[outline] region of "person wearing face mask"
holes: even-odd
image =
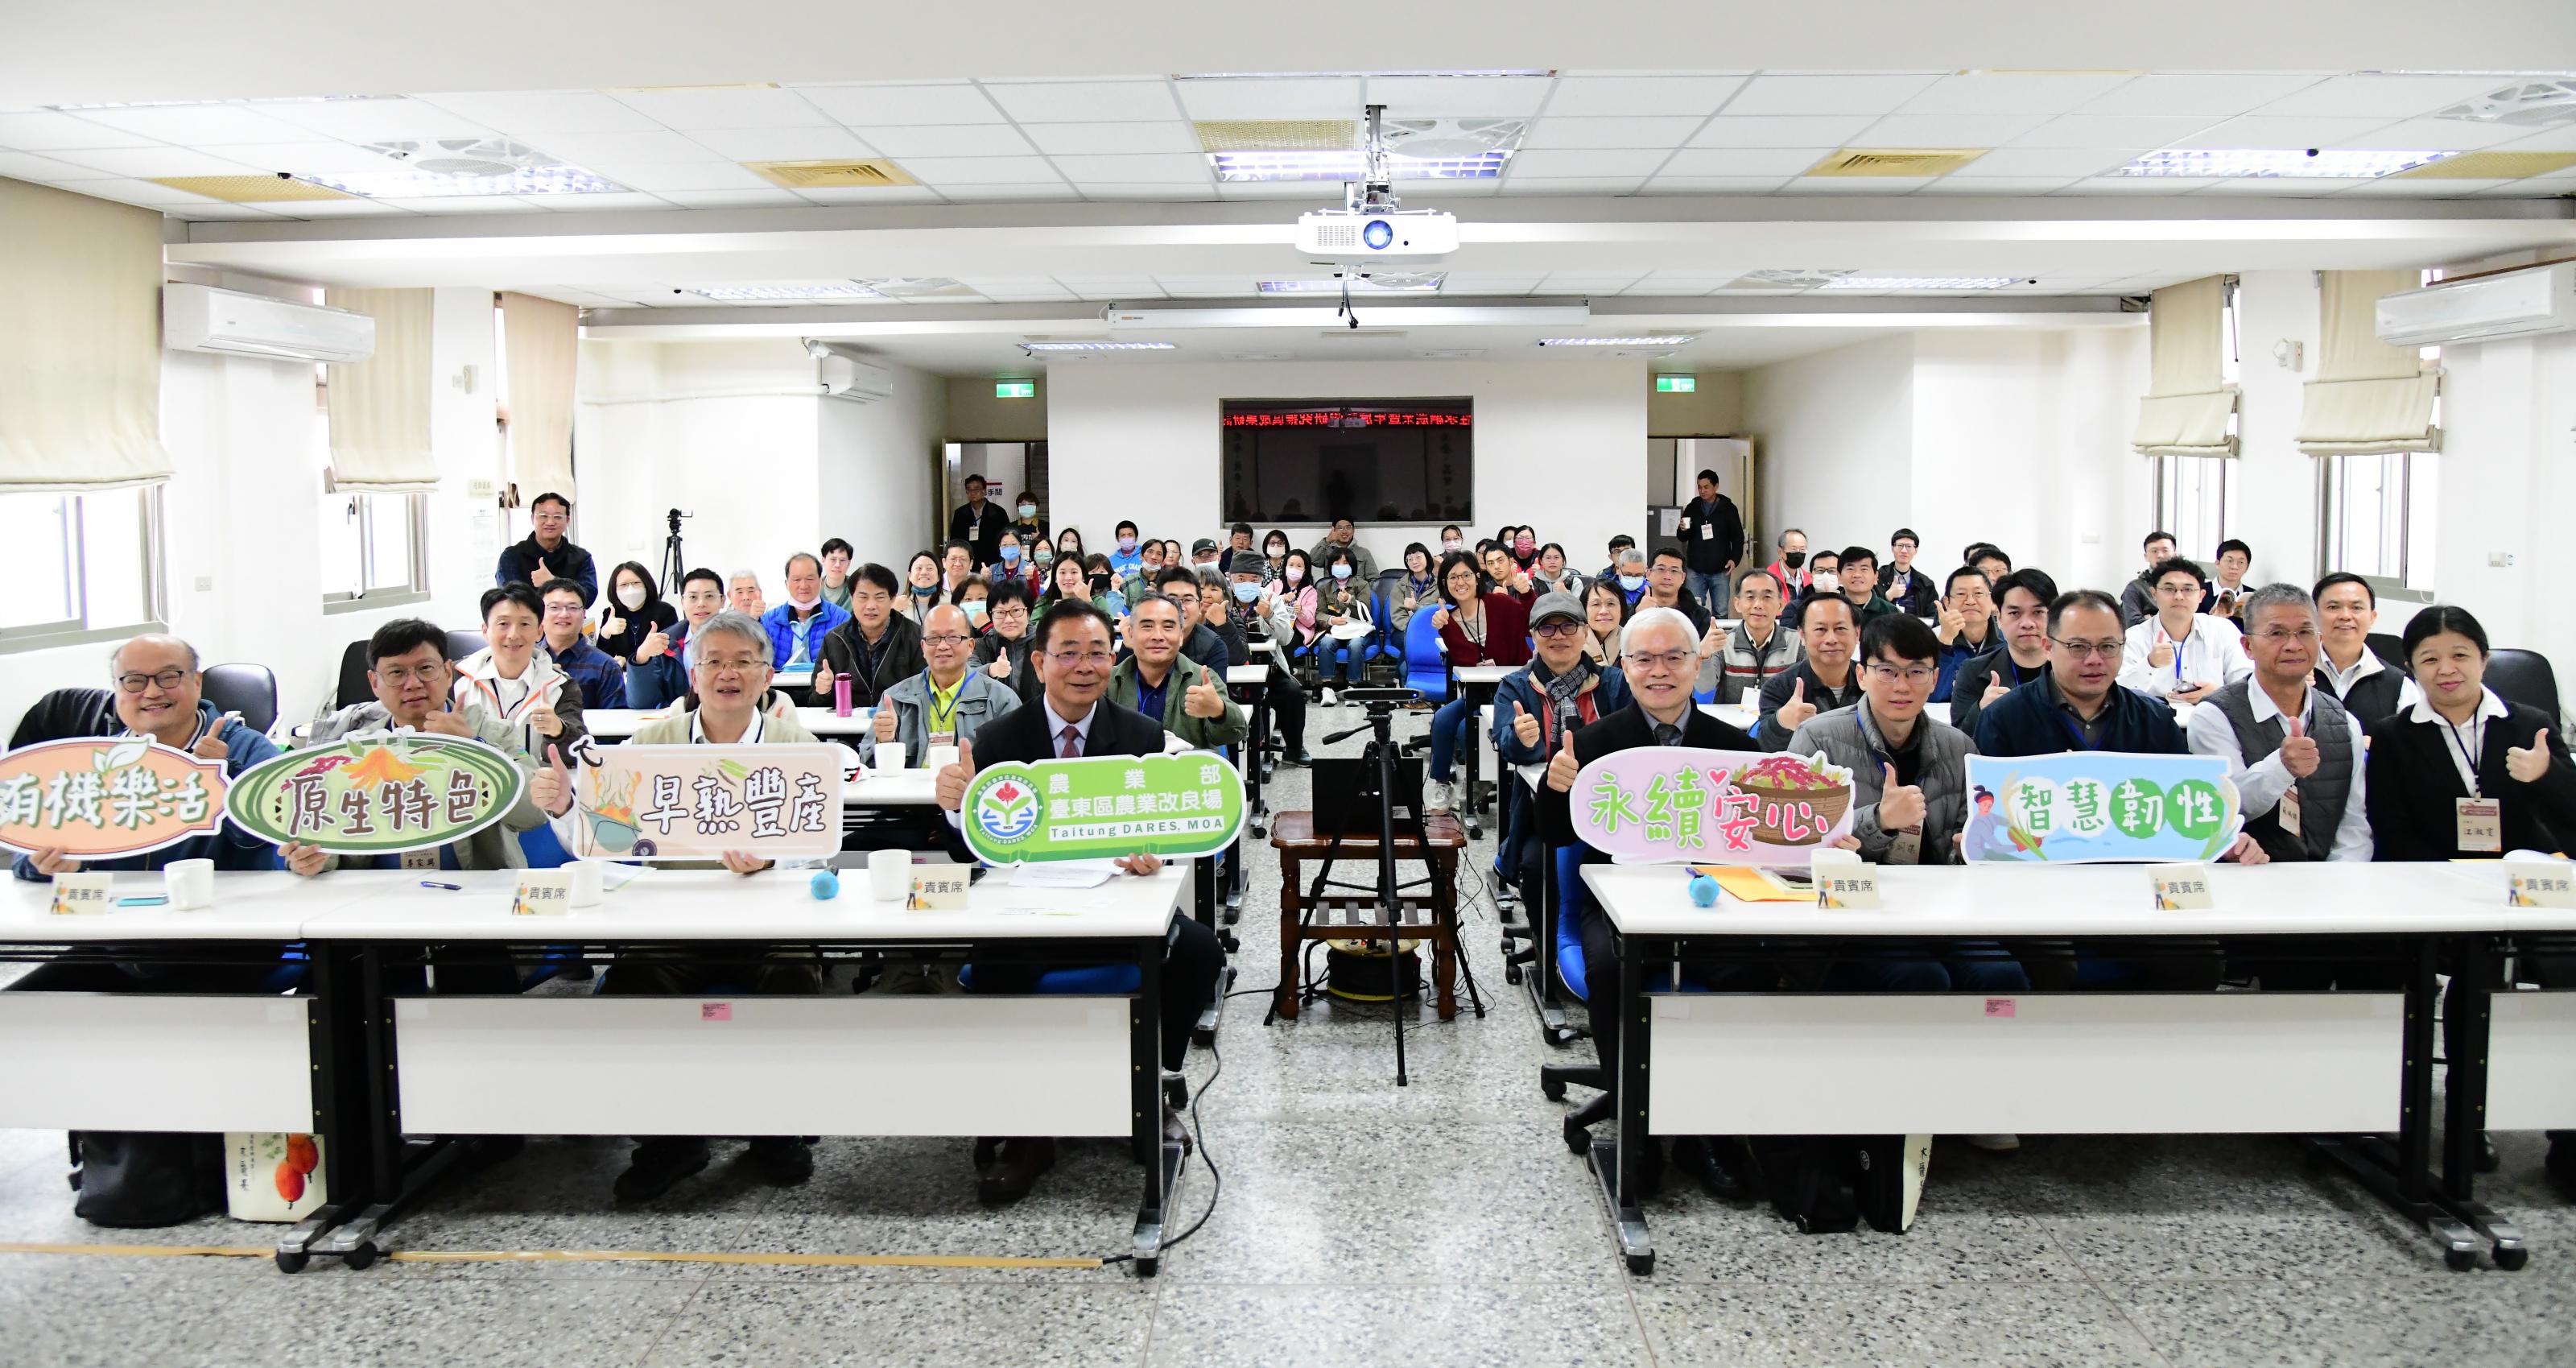
[[[851,592],[848,575],[855,558],[854,548],[845,539],[835,537],[825,540],[821,549],[823,598],[844,610],[848,609]]]
[[[1439,555],[1445,555],[1467,549],[1462,530],[1457,525],[1447,525],[1441,529],[1439,539]]]
[[[1632,614],[1640,608],[1649,584],[1648,568],[1645,556],[1632,545],[1617,551],[1611,575],[1621,592]]]
[[[1525,574],[1534,573],[1539,557],[1539,547],[1532,529],[1527,527],[1517,528],[1509,542],[1509,552],[1514,565]]]
[[[1025,553],[1033,557],[1038,545],[1050,543],[1049,525],[1039,517],[1039,507],[1033,495],[1023,494],[1017,500],[1015,511],[1017,516],[1008,526],[1008,530],[1017,537]]]
[[[1122,575],[1116,586],[1124,600],[1132,604],[1154,589],[1167,564],[1163,541],[1147,540],[1140,544],[1136,568]]]
[[[917,551],[908,563],[905,581],[905,594],[899,610],[917,629],[925,622],[930,609],[939,605],[944,599],[945,591],[942,581],[943,570],[939,559],[928,551]]]
[[[672,604],[662,599],[652,574],[638,562],[621,562],[610,574],[610,607],[605,609],[594,644],[624,666],[626,707],[644,710],[657,709],[686,692],[686,679],[673,650],[680,615]]]
[[[1303,659],[1309,656],[1319,629],[1317,622],[1318,591],[1313,579],[1310,556],[1305,551],[1289,551],[1273,593],[1287,605],[1290,631],[1281,641],[1292,656]]]
[[[1093,553],[1081,562],[1082,574],[1078,582],[1088,601],[1115,620],[1125,616],[1127,600],[1117,587],[1117,574],[1108,556],[1101,553]],[[1059,585],[1064,581],[1063,571],[1068,562],[1059,562]]]
[[[1331,555],[1337,550],[1346,550],[1352,555],[1356,578],[1364,584],[1375,581],[1378,570],[1373,554],[1357,543],[1355,523],[1348,517],[1334,519],[1327,534],[1309,553],[1310,565],[1328,568]]]
[[[760,620],[773,646],[773,668],[777,670],[806,670],[817,660],[821,641],[849,619],[850,614],[821,596],[821,563],[810,553],[797,552],[785,561],[787,602],[770,611]]]
[[[1141,545],[1138,526],[1133,521],[1121,520],[1114,528],[1115,546],[1107,557],[1111,571],[1119,584],[1137,575],[1143,564],[1145,553]]]
[[[1339,682],[1359,683],[1365,661],[1357,657],[1362,648],[1360,642],[1342,640],[1331,629],[1351,624],[1370,625],[1369,583],[1356,578],[1357,565],[1349,548],[1335,549],[1327,565],[1327,576],[1317,587],[1316,610],[1317,626],[1313,650],[1318,676],[1323,686],[1322,702],[1329,707],[1336,702],[1334,685]]]
[[[1635,539],[1627,534],[1618,534],[1609,539],[1607,546],[1608,563],[1593,577],[1597,580],[1616,580],[1620,572],[1619,567],[1624,553],[1636,547]],[[1640,553],[1640,564],[1642,565],[1642,553]]]
[[[1050,584],[1056,554],[1052,543],[1042,538],[1027,545],[1024,575],[1024,579],[1033,599],[1043,596]]]
[[[1283,531],[1272,529],[1263,539],[1263,557],[1266,565],[1265,582],[1274,583],[1281,579],[1290,545]]]
[[[1275,591],[1269,563],[1255,551],[1236,552],[1228,564],[1227,588],[1231,603],[1227,614],[1243,623],[1245,642],[1241,652],[1230,652],[1230,665],[1252,664],[1266,658],[1268,669],[1261,706],[1269,711],[1283,746],[1281,763],[1301,767],[1310,761],[1303,741],[1307,699],[1304,690],[1277,654],[1256,658],[1249,646],[1254,639],[1285,643],[1293,639],[1293,607]]]
[[[989,600],[992,589],[992,582],[980,575],[973,575],[957,588],[951,602],[967,615],[970,631],[979,634],[985,630],[989,622]]]
[[[970,474],[963,482],[968,501],[953,511],[949,523],[946,541],[966,544],[973,565],[988,564],[995,559],[999,535],[1009,523],[1003,510],[988,500],[989,482],[980,474]]]
[[[1790,528],[1782,532],[1778,541],[1778,555],[1767,570],[1781,583],[1785,599],[1793,601],[1801,597],[1809,582],[1806,564],[1808,553],[1808,540],[1802,529]]]

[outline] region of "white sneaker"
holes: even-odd
[[[1452,785],[1444,782],[1433,781],[1426,783],[1424,794],[1424,803],[1427,810],[1444,812],[1451,810],[1453,803],[1453,792]]]
[[[1328,707],[1336,705],[1336,692],[1330,688],[1326,688],[1321,691],[1321,704]]]
[[[2018,1136],[2010,1133],[1967,1134],[1961,1137],[1966,1143],[1982,1151],[1997,1154],[2009,1154],[2017,1152],[2020,1147]]]

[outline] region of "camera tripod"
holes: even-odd
[[[686,573],[686,565],[682,549],[681,520],[693,516],[673,507],[667,512],[668,531],[662,558],[659,582],[664,595],[675,600],[679,597],[680,580]]]

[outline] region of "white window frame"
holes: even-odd
[[[0,654],[13,654],[83,644],[122,640],[140,633],[167,631],[166,553],[163,518],[163,486],[157,484],[139,489],[116,489],[59,495],[61,515],[67,521],[63,543],[67,578],[77,591],[78,606],[71,618],[0,628]],[[92,621],[89,560],[84,527],[87,500],[135,500],[136,516],[143,520],[139,535],[144,619],[133,622]]]
[[[2161,455],[2150,458],[2150,476],[2155,528],[2173,533],[2177,541],[2177,554],[2195,558],[2205,553],[2198,548],[2212,548],[2233,534],[2236,517],[2237,482],[2233,478],[2234,458]],[[2200,526],[2204,513],[2196,502],[2186,519],[2183,512],[2180,484],[2185,473],[2197,474],[2204,480],[2213,475],[2219,481],[2214,529]]]
[[[2416,532],[2433,530],[2432,512],[2415,508],[2416,479],[2430,473],[2436,452],[2406,452],[2337,455],[2317,459],[2318,575],[2349,569],[2363,576],[2379,599],[2410,603],[2432,603],[2435,599],[2430,538],[2418,555]],[[2349,551],[2350,523],[2341,516],[2348,482],[2353,478],[2352,462],[2383,462],[2379,513],[2380,535],[2396,545],[2395,574],[2389,574],[2385,558],[2365,569],[2356,568]],[[2384,474],[2393,466],[2394,480]]]
[[[427,498],[423,493],[340,491],[332,488],[325,473],[321,511],[327,517],[336,509],[341,517],[358,522],[356,590],[327,590],[322,597],[322,609],[326,616],[428,601]],[[376,561],[375,530],[377,519],[369,515],[375,500],[403,499],[402,525],[408,540],[406,579],[400,584],[370,585],[368,580]],[[330,443],[328,399],[329,367],[316,363],[316,440],[321,464],[327,473],[330,460]]]

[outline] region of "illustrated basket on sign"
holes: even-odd
[[[1826,762],[1821,754],[1805,758],[1782,753],[1746,767],[1733,780],[1739,788],[1761,800],[1753,836],[1765,844],[1793,847],[1821,844],[1825,834],[1839,824],[1853,800],[1849,771]],[[1784,810],[1793,813],[1800,802],[1809,806],[1805,828],[1793,835],[1779,822]]]

